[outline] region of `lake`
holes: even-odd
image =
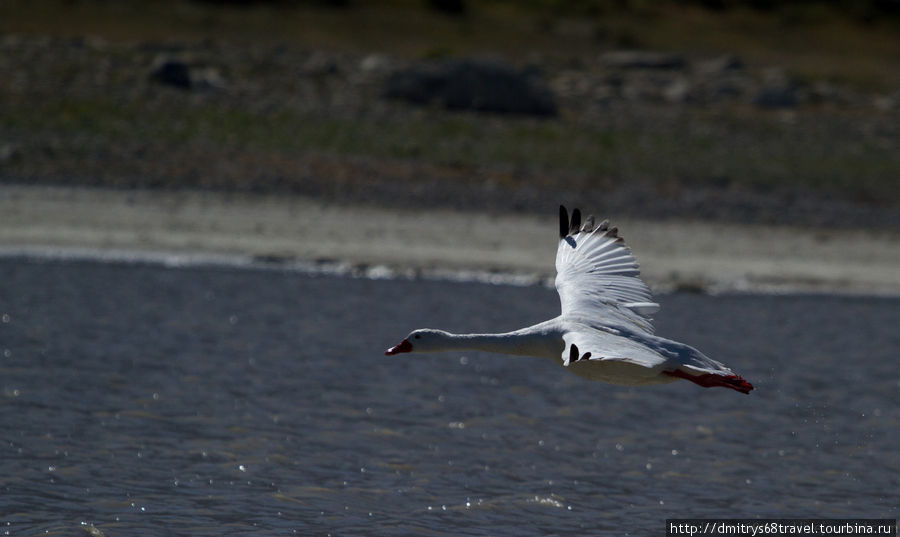
[[[726,364],[757,387],[749,396],[725,389],[704,389],[686,382],[635,389],[585,381],[542,359],[470,353],[384,356],[382,351],[419,326],[478,332],[511,330],[557,315],[556,293],[551,288],[427,280],[351,278],[274,269],[4,258],[0,264],[0,531],[12,535],[375,535],[382,536],[661,535],[667,518],[782,517],[897,518],[900,501],[900,299],[817,295],[718,295],[679,293],[658,296],[657,334],[687,342]]]

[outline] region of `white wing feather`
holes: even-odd
[[[586,224],[578,230],[574,230],[560,241],[556,259],[557,274],[555,284],[560,298],[563,317],[573,317],[599,324],[627,324],[649,333],[654,332],[649,315],[659,310],[659,305],[652,301],[652,292],[639,277],[638,264],[623,240],[618,236],[616,228],[609,228],[607,220],[594,227],[592,217],[588,217]]]

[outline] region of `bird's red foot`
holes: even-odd
[[[745,394],[750,394],[748,393],[755,388],[751,384],[738,375],[720,375],[707,373],[696,375],[692,375],[681,370],[675,370],[673,371],[664,371],[665,374],[690,381],[703,387],[725,387],[730,388]]]

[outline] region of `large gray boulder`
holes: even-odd
[[[479,59],[456,59],[435,63],[419,64],[393,72],[387,79],[383,94],[386,98],[402,100],[413,104],[424,105],[435,103],[448,109],[469,110],[507,114],[519,114],[543,116],[555,115],[557,110],[552,94],[536,73],[517,69],[498,61]]]

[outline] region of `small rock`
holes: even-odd
[[[611,51],[603,54],[600,58],[601,63],[609,67],[624,69],[681,69],[685,67],[686,63],[684,57],[680,54],[645,51],[620,50],[618,51]]]
[[[706,102],[718,102],[729,101],[739,99],[744,95],[747,90],[747,84],[739,80],[733,79],[723,79],[719,80],[715,80],[710,86],[705,93]]]
[[[781,108],[793,108],[800,104],[795,87],[789,86],[765,86],[754,97],[753,102],[757,107],[774,109]]]
[[[163,84],[185,89],[191,89],[191,81],[190,70],[187,64],[181,61],[172,59],[164,59],[159,61],[151,70],[150,75],[151,80]]]
[[[742,70],[745,67],[743,61],[737,56],[730,54],[726,54],[721,56],[707,60],[699,61],[695,64],[695,68],[698,73],[710,75]]]
[[[302,71],[305,75],[312,76],[320,76],[336,74],[338,71],[338,64],[333,58],[326,54],[318,51],[311,54],[304,63],[302,67]]]
[[[383,54],[372,53],[366,56],[360,61],[359,67],[361,71],[368,74],[385,72],[390,68],[392,63],[390,58]]]
[[[0,164],[12,162],[20,158],[22,154],[20,149],[16,145],[10,144],[4,144],[0,146]]]
[[[872,100],[873,107],[882,112],[887,112],[900,107],[900,91],[891,94],[887,94],[875,96]]]
[[[196,89],[215,90],[225,89],[226,85],[225,80],[218,69],[214,67],[201,67],[203,68],[192,69],[188,72],[190,73],[191,87]]]
[[[667,102],[674,103],[683,103],[689,100],[691,92],[691,85],[685,77],[677,77],[662,90],[662,96]]]
[[[150,79],[158,83],[188,90],[192,89],[209,90],[222,89],[226,88],[226,82],[218,69],[210,66],[193,66],[182,60],[169,58],[159,58],[150,72]]]
[[[855,104],[858,100],[852,92],[829,82],[824,80],[818,80],[813,83],[809,89],[809,99],[812,103],[821,104],[832,104],[844,106]]]

